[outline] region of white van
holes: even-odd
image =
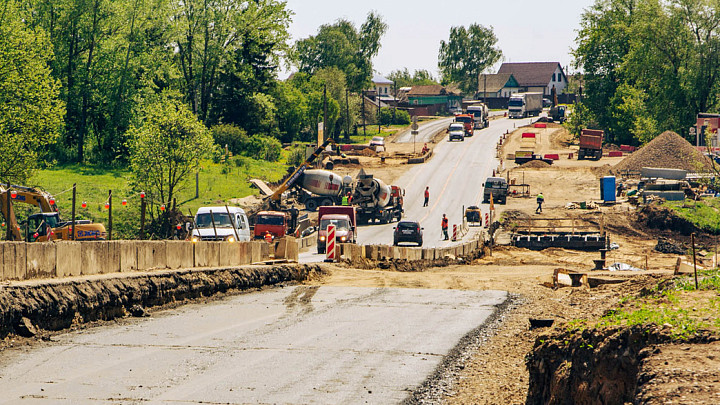
[[[251,239],[249,222],[244,210],[238,207],[233,207],[217,206],[215,207],[203,207],[199,208],[195,216],[192,234],[192,240],[196,241],[200,240],[205,241],[248,241]]]

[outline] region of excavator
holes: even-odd
[[[10,238],[15,241],[42,242],[54,240],[71,240],[71,221],[61,221],[55,201],[49,193],[38,189],[23,186],[11,185],[8,189],[0,185],[0,212],[5,219],[6,226],[10,227]],[[103,240],[107,237],[104,225],[86,220],[75,220],[75,240],[79,241],[96,240]],[[39,207],[41,212],[29,216],[26,225],[26,234],[24,238],[17,220],[13,205],[19,202]]]

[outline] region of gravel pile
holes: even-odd
[[[677,134],[671,131],[665,131],[647,144],[617,164],[612,171],[640,171],[642,167],[654,167],[678,169],[686,170],[691,172],[704,171],[709,171],[711,167],[709,160],[686,140]]]
[[[550,166],[551,165],[541,160],[532,160],[528,162],[521,165],[520,167],[525,168],[546,168]]]
[[[676,254],[686,254],[687,250],[681,245],[664,238],[658,238],[657,244],[653,250],[663,253]]]

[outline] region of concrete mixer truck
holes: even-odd
[[[342,177],[335,173],[325,170],[314,169],[305,170],[294,185],[300,189],[298,200],[305,205],[306,209],[310,211],[314,211],[320,206],[340,205],[343,196],[351,192],[352,180],[351,176],[346,176]]]
[[[394,219],[401,220],[403,211],[403,198],[404,190],[397,186],[392,185],[388,186],[383,181],[365,173],[362,168],[357,177],[352,196],[352,202],[357,208],[357,220],[359,223],[378,222],[385,224],[390,222]]]

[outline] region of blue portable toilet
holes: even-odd
[[[616,197],[615,190],[616,192],[615,180],[616,180],[614,176],[604,176],[601,180],[600,187],[601,195],[601,199],[605,202],[616,202]]]

